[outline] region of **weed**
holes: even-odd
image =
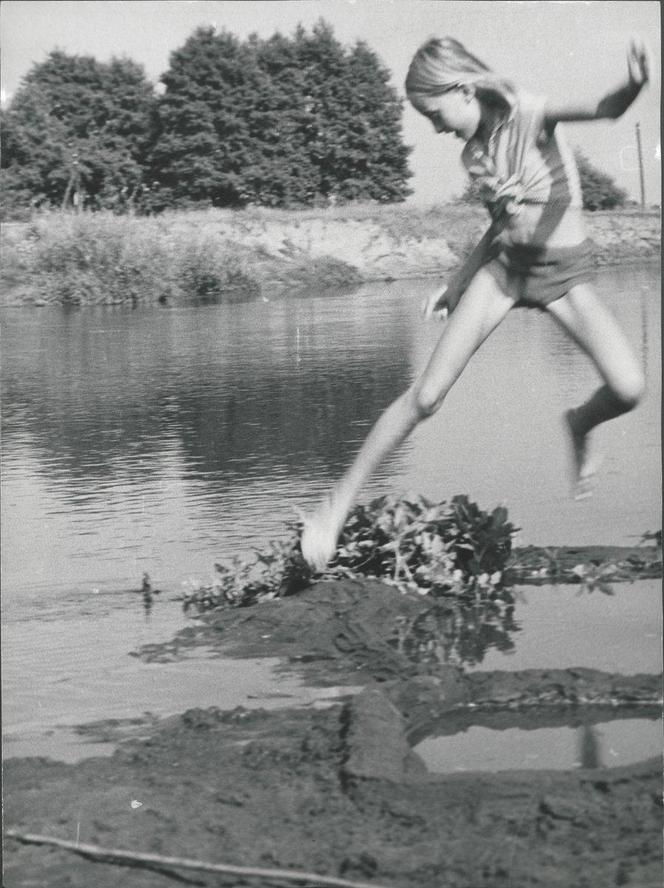
[[[322,574],[313,574],[302,558],[300,548],[301,524],[292,524],[289,539],[274,541],[251,562],[236,559],[229,565],[216,564],[214,581],[184,596],[184,606],[202,611],[226,605],[248,605],[260,599],[280,597],[300,591],[316,580],[359,576],[373,577],[394,585],[404,592],[413,592],[434,597],[451,596],[477,602],[501,597],[511,603],[510,591],[503,588],[503,569],[510,555],[512,535],[518,530],[507,519],[507,512],[502,507],[486,513],[464,496],[457,496],[449,503],[434,504],[419,496],[403,498],[382,497],[366,505],[359,505],[352,511],[341,534],[335,556]]]

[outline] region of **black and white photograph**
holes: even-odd
[[[4,0],[0,6],[0,406],[3,888],[533,888],[660,888],[663,875],[661,189],[661,6],[649,0]]]

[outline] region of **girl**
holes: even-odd
[[[630,106],[650,76],[646,46],[639,40],[632,40],[628,50],[628,78],[598,101],[558,106],[524,92],[494,74],[454,38],[430,39],[418,50],[410,66],[405,85],[409,101],[441,133],[452,133],[465,142],[461,159],[490,212],[491,225],[461,269],[426,301],[425,315],[450,316],[423,374],[380,416],[349,469],[312,517],[304,517],[301,544],[303,558],[316,570],[322,570],[335,552],[337,540],[360,488],[380,462],[406,438],[419,423],[437,411],[473,354],[513,307],[524,306],[548,311],[594,362],[604,383],[585,403],[565,414],[573,454],[575,494],[578,498],[589,495],[596,465],[589,452],[589,433],[597,425],[633,409],[643,395],[644,381],[640,367],[617,323],[597,297],[591,285],[592,263],[582,219],[582,197],[575,163],[558,122],[618,118]]]

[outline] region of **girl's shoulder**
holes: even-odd
[[[513,142],[514,136],[526,136],[531,132],[538,133],[541,129],[544,119],[544,111],[546,104],[546,99],[523,90],[515,90],[509,107],[504,109],[494,124],[493,130],[487,144],[477,137],[472,137],[465,145],[461,155],[462,163],[467,168],[482,161],[482,158],[493,154],[492,148],[498,136],[509,134],[510,142]]]
[[[511,111],[507,117],[511,120],[519,118],[523,120],[527,120],[539,117],[542,121],[544,118],[544,113],[547,101],[546,97],[541,95],[537,95],[524,90],[519,90],[515,92],[515,100]]]
[[[547,96],[538,95],[525,91],[518,91],[508,121],[517,142],[522,144],[529,141],[541,146],[549,140],[551,132],[546,125]]]

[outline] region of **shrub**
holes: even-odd
[[[421,496],[404,498],[382,497],[365,506],[360,504],[351,512],[340,537],[335,556],[323,574],[314,575],[302,558],[299,544],[301,524],[291,528],[291,536],[284,541],[273,542],[251,562],[235,559],[231,565],[216,564],[215,581],[184,596],[184,606],[202,611],[227,605],[245,606],[259,600],[290,595],[307,587],[313,580],[360,576],[378,578],[403,590],[436,597],[446,596],[484,598],[497,595],[502,586],[504,569],[510,556],[512,537],[517,529],[509,522],[504,507],[486,513],[464,496],[457,496],[449,503],[432,504]]]
[[[610,209],[624,206],[627,199],[627,193],[616,185],[613,179],[593,166],[581,151],[577,150],[575,154],[580,181],[584,209],[591,210]]]

